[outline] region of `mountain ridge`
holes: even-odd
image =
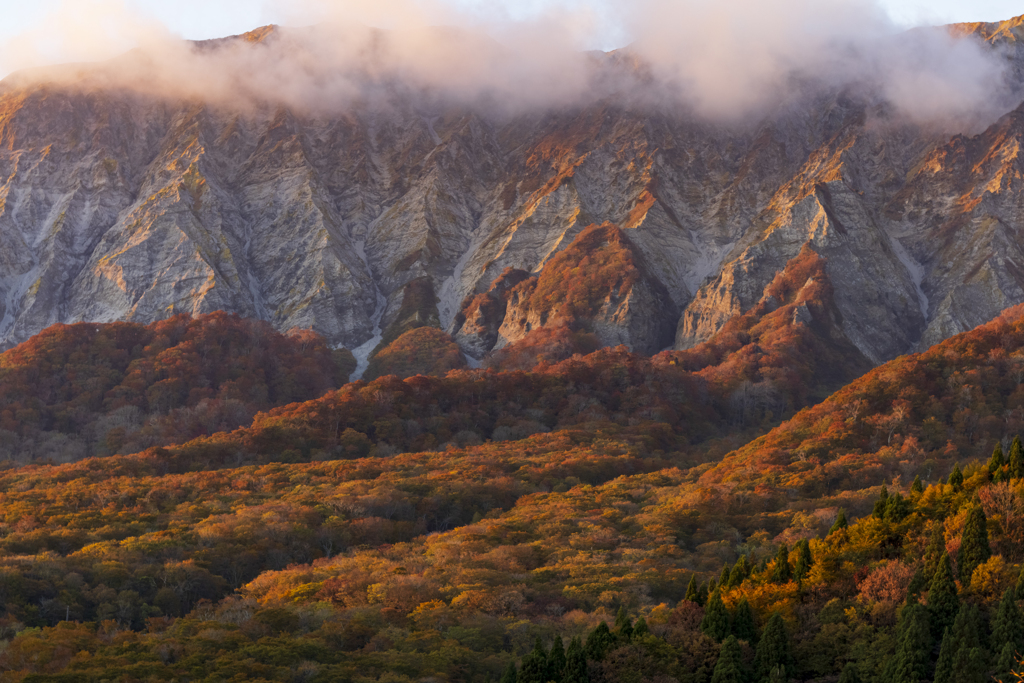
[[[431,278],[440,327],[458,339],[456,317],[466,301],[488,290],[508,267],[537,275],[590,224],[608,222],[625,231],[654,283],[672,298],[665,310],[617,321],[605,337],[631,340],[643,327],[677,325],[677,349],[706,340],[732,317],[750,309],[779,269],[808,243],[826,259],[846,334],[874,364],[978,325],[1024,297],[1013,244],[1021,213],[1014,149],[1022,139],[1017,110],[978,134],[953,137],[894,117],[879,98],[853,92],[816,92],[804,98],[805,110],[781,107],[750,128],[732,128],[611,100],[590,105],[496,116],[470,106],[421,103],[394,92],[383,108],[365,101],[326,117],[279,108],[234,114],[218,106],[157,100],[150,95],[11,83],[2,90],[0,109],[0,224],[5,255],[0,263],[1,337],[10,346],[55,322],[130,320],[149,322],[175,312],[203,313],[221,309],[268,320],[278,328],[311,327],[334,344],[356,349],[398,317],[405,285],[419,277]],[[932,226],[955,192],[976,247],[954,244],[932,253],[945,229]],[[1024,64],[1024,49],[1012,21],[1001,27],[975,26],[956,30],[998,40],[1009,63]],[[981,167],[957,166],[956,145],[977,146]],[[275,26],[224,40],[263,41],[282,32]],[[476,359],[493,349],[475,339],[462,349]]]

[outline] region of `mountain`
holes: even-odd
[[[10,347],[55,322],[131,320],[146,324],[178,312],[197,314],[221,309],[268,321],[278,329],[311,328],[334,344],[357,350],[363,365],[401,314],[407,285],[425,277],[437,301],[429,317],[475,361],[541,327],[567,330],[602,345],[626,344],[641,352],[692,348],[756,305],[777,272],[806,246],[825,259],[841,334],[875,365],[976,326],[1024,299],[1018,231],[1021,224],[1020,159],[1022,109],[1017,108],[979,133],[949,136],[940,125],[917,124],[892,113],[882,97],[865,89],[810,90],[770,111],[756,124],[718,125],[680,109],[650,107],[621,93],[587,104],[506,112],[392,91],[382,101],[363,99],[329,115],[272,105],[241,110],[128,90],[14,75],[0,86],[0,339]],[[1009,77],[1020,80],[1024,52],[1020,19],[953,28],[982,40],[1007,61]],[[592,279],[587,305],[567,308],[543,292],[551,268]],[[289,38],[288,30],[270,27],[245,37],[197,45],[194,49],[216,54],[242,39],[261,46]],[[612,257],[627,259],[631,273],[618,284],[600,270]],[[600,69],[642,68],[625,52],[600,57]],[[610,250],[598,259],[586,251]]]

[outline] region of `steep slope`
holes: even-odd
[[[987,458],[996,442],[1006,444],[1024,428],[1024,307],[1017,306],[992,322],[952,338],[920,354],[902,357],[875,369],[817,405],[804,410],[785,423],[733,453],[702,476],[709,483],[740,482],[744,489],[771,482],[771,487],[798,489],[810,496],[837,488],[855,488],[918,474],[928,480],[943,475],[958,461]]]
[[[602,346],[624,345],[637,352],[651,354],[671,344],[673,333],[670,321],[676,316],[674,304],[668,291],[652,274],[643,257],[619,228],[607,223],[587,227],[562,251],[551,258],[538,277],[525,278],[522,271],[507,268],[487,292],[467,301],[457,317],[456,339],[475,349],[499,349],[522,340],[533,330],[548,326],[566,326],[591,332]]]
[[[310,327],[333,343],[356,349],[395,321],[406,284],[427,277],[436,293],[438,322],[471,356],[480,357],[495,333],[461,335],[463,304],[490,290],[509,267],[541,279],[548,264],[590,225],[616,225],[642,269],[644,288],[661,311],[639,327],[607,310],[598,340],[656,352],[665,326],[678,326],[677,349],[706,341],[733,316],[751,310],[777,272],[807,244],[825,258],[844,335],[875,364],[975,325],[1024,296],[1010,263],[1017,259],[1013,228],[1020,223],[1015,149],[1020,143],[1019,111],[977,135],[951,138],[940,126],[923,127],[892,116],[884,98],[861,90],[800,92],[752,125],[719,126],[674,109],[642,106],[621,93],[591,104],[507,113],[420,97],[398,87],[323,113],[257,105],[239,109],[99,87],[85,77],[77,86],[38,74],[7,79],[0,93],[0,338],[13,345],[54,322],[132,320],[147,323],[177,312],[231,311],[269,321],[279,329]],[[1016,70],[1024,61],[1019,19],[1003,24],[956,27],[987,42]],[[244,37],[195,46],[209,55],[231,49],[234,41],[300,41],[305,33],[269,28]],[[625,65],[642,72],[627,53],[593,59],[599,74],[619,76]],[[952,206],[954,218],[938,216]]]
[[[825,261],[806,244],[797,256],[790,260],[765,289],[758,303],[748,311],[733,318],[711,339],[689,350],[664,352],[656,358],[656,362],[676,365],[693,372],[715,389],[715,395],[728,398],[729,404],[727,411],[738,426],[768,422],[801,406],[817,403],[833,391],[860,376],[871,368],[871,362],[860,353],[843,332],[841,315],[836,304]]]

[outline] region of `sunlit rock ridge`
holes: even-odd
[[[642,352],[692,347],[759,302],[776,273],[806,245],[825,258],[844,335],[874,363],[920,349],[991,319],[1007,306],[1024,301],[1024,105],[970,135],[899,120],[879,98],[849,89],[804,93],[751,124],[716,124],[674,107],[640,106],[626,96],[575,106],[497,113],[478,107],[399,97],[313,114],[278,106],[246,111],[125,91],[9,78],[0,88],[0,340],[10,346],[57,322],[131,320],[146,323],[182,312],[198,314],[220,309],[270,321],[277,329],[312,328],[336,345],[370,347],[399,312],[405,284],[426,276],[434,287],[440,324],[476,359],[548,320],[547,312],[502,303],[505,320],[483,321],[460,315],[464,303],[489,290],[508,268],[536,277],[590,225],[602,225],[637,272],[628,291],[610,291],[581,323],[607,344],[626,342]],[[1024,16],[999,24],[960,25],[955,30],[977,35],[1008,60],[1012,78],[1024,74]],[[247,37],[271,41],[272,28]]]

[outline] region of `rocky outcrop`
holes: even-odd
[[[553,257],[537,277],[524,278],[525,272],[507,268],[487,293],[469,300],[458,318],[463,321],[456,335],[475,350],[501,349],[523,339],[533,330],[552,325],[587,330],[604,346],[624,345],[641,353],[654,353],[672,342],[673,321],[679,313],[667,289],[652,275],[644,257],[619,228],[611,224],[589,226],[578,235],[568,247]]]
[[[883,101],[868,92],[813,92],[746,127],[716,126],[668,109],[645,109],[612,99],[583,107],[503,115],[395,94],[326,115],[276,109],[238,111],[117,91],[8,80],[0,89],[0,341],[9,346],[56,322],[127,320],[148,322],[176,313],[224,309],[271,321],[279,330],[308,326],[364,358],[399,316],[408,283],[426,279],[436,296],[436,322],[473,358],[555,321],[573,319],[603,342],[651,352],[671,343],[682,350],[708,339],[736,315],[754,308],[774,276],[806,246],[824,257],[844,335],[874,363],[913,350],[989,319],[1006,306],[1024,300],[1021,169],[1021,109],[973,136],[954,136],[891,118]],[[568,286],[598,273],[577,248],[578,274],[555,276],[551,268],[592,225],[611,224],[640,274],[628,287],[598,286],[586,312],[564,316],[546,293],[546,283]],[[1009,59],[1011,77],[1024,78],[1021,21],[957,28],[980,36]],[[533,278],[509,284],[508,271]]]

